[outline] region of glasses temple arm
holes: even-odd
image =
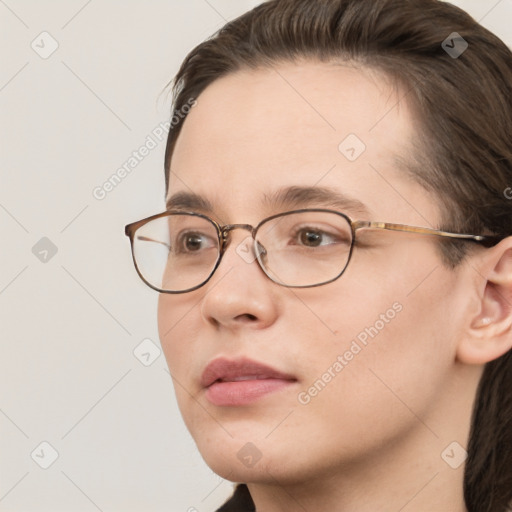
[[[476,235],[456,233],[433,229],[399,224],[370,221],[352,221],[352,227],[354,231],[361,228],[380,229],[395,231],[415,233],[429,235],[439,236],[449,238],[459,239],[473,241],[491,245],[500,241],[503,237],[492,235]]]

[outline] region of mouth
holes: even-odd
[[[243,358],[235,360],[230,360],[223,358],[218,358],[208,364],[201,377],[201,384],[205,391],[206,398],[214,405],[221,406],[238,406],[250,404],[266,395],[279,391],[298,381],[295,377],[258,362]]]

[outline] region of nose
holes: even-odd
[[[233,330],[243,327],[257,329],[266,328],[275,322],[279,314],[279,287],[268,278],[260,267],[255,255],[253,239],[251,235],[242,231],[234,233],[235,227],[252,232],[253,228],[248,225],[231,225],[229,230],[222,232],[226,242],[222,259],[219,267],[212,278],[205,286],[201,307],[201,313],[205,321],[213,325],[217,328],[225,328]],[[229,239],[224,234],[229,234]]]

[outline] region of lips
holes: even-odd
[[[245,358],[234,360],[230,360],[223,358],[218,358],[208,364],[201,377],[201,385],[206,391],[206,398],[215,405],[226,406],[244,405],[255,401],[263,396],[281,389],[290,385],[297,381],[295,377],[258,362]]]
[[[287,380],[296,380],[293,376],[283,373],[263,364],[247,359],[229,360],[224,358],[220,358],[214,360],[208,364],[203,373],[201,379],[201,386],[208,387],[216,381],[229,382],[237,382],[247,380],[276,379]]]

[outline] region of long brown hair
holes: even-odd
[[[219,32],[189,53],[174,80],[174,109],[179,112],[193,98],[197,98],[208,85],[223,76],[241,69],[271,66],[280,62],[307,59],[330,62],[349,60],[363,66],[383,71],[407,91],[407,101],[418,110],[421,121],[416,131],[414,156],[403,161],[403,169],[439,199],[443,221],[440,229],[478,234],[491,233],[504,237],[512,235],[512,62],[512,53],[502,41],[457,7],[437,0],[269,0],[223,27]],[[476,396],[464,478],[464,495],[469,512],[504,512],[512,499],[512,351],[486,365]],[[467,246],[458,242],[445,242],[439,245],[445,264],[453,268],[464,258]],[[165,156],[166,189],[168,187],[171,156],[183,123],[170,129]],[[450,48],[454,47],[454,31],[469,45],[461,55],[450,55],[443,42],[447,40]]]

